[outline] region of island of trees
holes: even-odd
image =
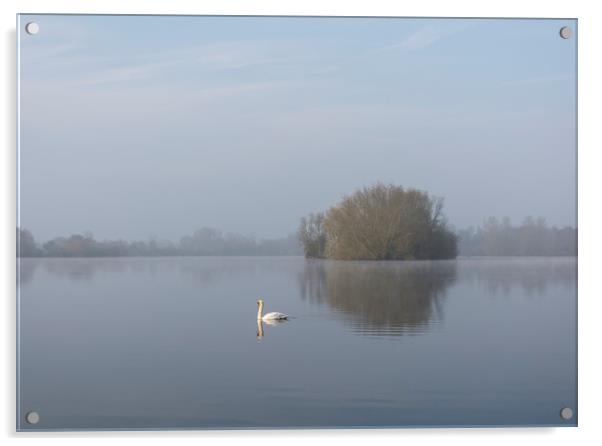
[[[457,256],[457,236],[449,229],[442,213],[443,203],[442,199],[432,197],[426,192],[394,185],[377,184],[357,191],[323,213],[312,214],[302,219],[298,233],[306,258],[325,258],[343,260],[374,260],[451,259]]]

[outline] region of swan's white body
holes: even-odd
[[[287,315],[282,313],[276,312],[272,312],[265,314],[261,319],[264,321],[278,320],[287,319],[288,317]]]
[[[285,314],[277,312],[271,312],[263,315],[263,306],[264,302],[261,298],[257,303],[259,307],[258,310],[257,319],[268,322],[269,321],[285,320],[289,318],[289,316]]]

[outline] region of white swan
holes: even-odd
[[[285,314],[277,312],[271,312],[263,315],[263,309],[264,301],[261,299],[257,300],[258,307],[258,312],[257,317],[258,321],[265,321],[265,322],[281,320],[285,320],[289,318],[289,316]]]

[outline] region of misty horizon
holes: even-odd
[[[92,231],[88,230],[77,231],[70,233],[64,232],[50,237],[46,239],[39,239],[34,232],[25,227],[17,227],[17,230],[29,231],[36,239],[36,243],[44,243],[60,237],[68,237],[74,235],[90,236],[100,241],[115,240],[121,240],[129,242],[142,241],[159,241],[178,242],[189,234],[205,229],[217,231],[226,237],[231,236],[240,236],[260,241],[263,240],[275,240],[284,239],[292,236],[297,237],[298,225],[295,229],[283,234],[276,235],[272,237],[263,237],[251,232],[246,233],[240,232],[225,231],[219,228],[204,225],[193,229],[186,234],[182,234],[173,238],[164,237],[159,235],[152,235],[145,237],[136,238],[116,237],[100,237]],[[494,217],[490,216],[484,219],[479,223],[459,228],[452,225],[450,227],[454,233],[458,233],[482,227],[489,218],[496,218],[501,222],[507,218],[510,225],[522,225],[527,219],[540,220],[544,220],[546,227],[553,229],[564,229],[562,228],[578,229],[578,227],[569,224],[565,225],[550,225],[548,221],[543,217],[538,216],[536,217],[529,215],[518,221],[514,221],[508,217]]]
[[[296,233],[291,233],[283,237],[267,239],[254,236],[234,233],[226,233],[216,228],[202,227],[176,240],[153,238],[145,240],[105,239],[96,239],[92,233],[88,232],[61,235],[46,241],[37,240],[34,234],[24,228],[17,228],[17,257],[110,257],[133,256],[295,256],[308,255],[303,227],[308,228],[302,224]],[[451,231],[458,249],[455,255],[466,256],[577,256],[577,228],[568,226],[560,227],[548,226],[544,218],[526,217],[520,225],[513,225],[509,218],[488,217],[481,225]]]

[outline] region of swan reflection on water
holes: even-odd
[[[263,326],[264,322],[267,325],[273,326],[277,326],[285,323],[289,320],[285,319],[259,319],[258,317],[257,322],[257,340],[261,340],[264,336],[264,331]]]

